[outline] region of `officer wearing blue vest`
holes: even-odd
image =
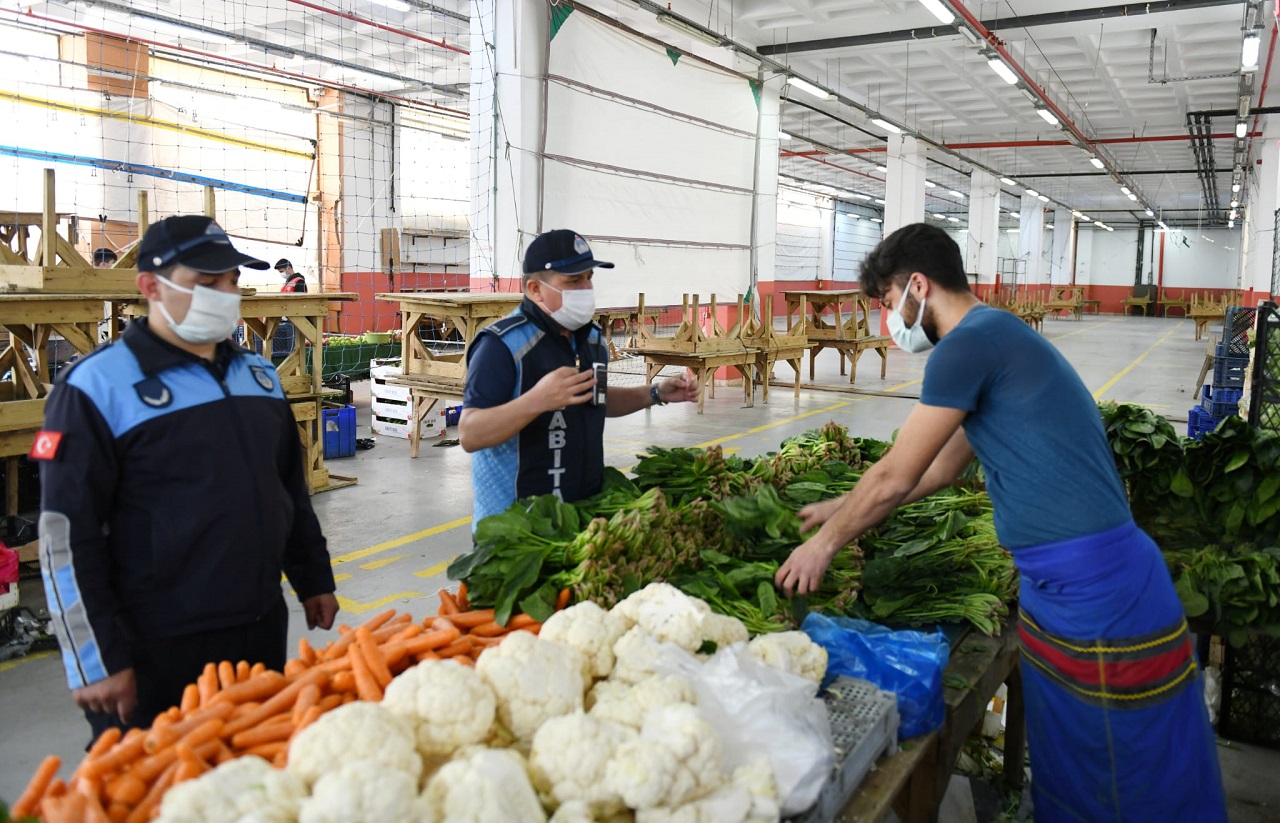
[[[338,606],[326,542],[308,496],[302,451],[293,416],[272,363],[228,341],[240,318],[239,266],[266,269],[266,263],[240,253],[217,223],[205,216],[176,216],[151,225],[139,245],[137,283],[150,314],[131,323],[120,340],[99,349],[59,376],[30,456],[42,462],[40,558],[49,610],[73,698],[85,711],[95,736],[111,725],[148,727],[157,714],[180,702],[184,686],[195,681],[207,662],[243,660],[281,670],[286,656],[288,613],[280,581],[283,572],[302,603],[308,627],[331,628]]]
[[[604,467],[603,436],[605,418],[621,416],[656,405],[697,400],[697,383],[687,374],[661,380],[651,386],[613,387],[604,392],[608,353],[601,328],[593,322],[596,307],[591,279],[595,268],[613,268],[613,263],[595,260],[587,241],[571,230],[554,230],[536,237],[525,252],[522,282],[524,298],[518,309],[480,332],[467,353],[467,378],[459,429],[461,446],[473,454],[474,522],[504,510],[518,498],[551,493],[570,503],[591,496],[600,489]]]

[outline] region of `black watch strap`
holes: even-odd
[[[661,398],[658,387],[655,383],[650,386],[650,397],[652,402],[651,405],[666,405],[668,401],[665,401]]]

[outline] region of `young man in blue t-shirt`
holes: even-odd
[[[891,234],[864,261],[860,279],[864,293],[882,302],[895,343],[910,353],[936,348],[926,364],[921,399],[903,424],[893,448],[848,495],[801,510],[806,527],[821,530],[795,550],[776,576],[786,593],[815,591],[835,553],[902,506],[951,484],[977,453],[984,470],[1001,541],[1013,554],[1021,576],[1019,634],[1036,820],[1040,823],[1061,821],[1226,820],[1219,766],[1183,612],[1158,547],[1134,524],[1094,400],[1077,374],[1051,344],[1010,313],[984,306],[970,291],[957,244],[938,227],[914,223]]]
[[[600,490],[604,468],[603,447],[604,418],[625,415],[654,405],[697,400],[697,382],[686,373],[648,385],[612,387],[600,395],[596,375],[603,377],[609,354],[600,327],[593,322],[596,309],[592,281],[595,268],[614,268],[612,263],[596,260],[586,240],[570,230],[554,230],[536,237],[525,252],[522,277],[523,301],[512,313],[480,331],[467,352],[467,376],[459,431],[461,444],[473,457],[474,522],[505,510],[515,499],[551,493],[570,503],[591,496]]]

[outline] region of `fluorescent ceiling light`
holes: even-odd
[[[790,86],[804,92],[821,100],[828,100],[832,98],[831,93],[801,78],[794,76],[790,76],[788,82]]]
[[[1002,177],[1001,182],[1006,185],[1012,186],[1016,186],[1017,184],[1015,181],[1007,177]]]
[[[779,130],[778,135],[779,140],[787,141],[792,139],[792,135],[784,131]]]
[[[236,44],[236,40],[223,34],[154,18],[142,16],[141,19],[145,21],[144,25],[160,34],[167,33],[178,38],[189,40],[193,38],[207,43]]]
[[[1244,122],[1238,122],[1236,126],[1235,134],[1237,138],[1245,138],[1247,131],[1247,124]]]
[[[1099,169],[1103,169],[1105,166],[1102,160],[1095,156],[1090,158],[1090,163]]]
[[[1026,194],[1033,197],[1038,197],[1039,193],[1032,189],[1026,189]]]
[[[1077,211],[1073,211],[1072,216],[1077,219],[1081,219],[1085,216],[1083,214]]]
[[[1114,232],[1114,228],[1109,226],[1104,226],[1105,230],[1109,232]]]
[[[875,167],[878,171],[887,173],[887,167],[879,164],[875,164]]]
[[[870,201],[873,199],[871,196],[859,193],[854,193],[853,196],[861,199],[866,201]]]
[[[960,35],[972,45],[977,45],[979,41],[978,35],[970,29],[964,26],[960,26],[956,28]]]
[[[1234,209],[1238,207],[1239,205],[1239,201],[1234,199],[1231,202],[1231,207]]]
[[[988,64],[994,72],[1010,85],[1016,84],[1018,79],[1016,75],[1013,71],[1003,59],[997,56],[989,59]]]
[[[1020,219],[1020,213],[1014,211],[1010,211],[1009,214],[1015,219]]]
[[[1049,202],[1049,198],[1047,196],[1043,195],[1038,195],[1038,199],[1043,202]]]
[[[1137,201],[1138,199],[1137,195],[1133,193],[1130,193],[1126,196],[1132,201]]]
[[[1121,190],[1123,194],[1128,195],[1132,192],[1131,191],[1127,186],[1122,185]]]
[[[1241,63],[1242,69],[1249,70],[1255,70],[1258,66],[1260,47],[1260,36],[1255,33],[1244,38],[1242,48],[1242,58]]]
[[[1006,233],[1019,233],[1021,229],[1017,228],[1012,228],[1008,229],[1005,229]]]
[[[1103,222],[1095,220],[1094,225],[1101,228],[1105,228],[1105,224]]]
[[[956,190],[949,190],[950,194],[963,199],[965,196],[964,194]]]
[[[926,188],[932,188],[936,187],[937,184],[932,182],[928,180],[925,180],[924,184]]]
[[[1167,231],[1168,227],[1166,223],[1165,222],[1161,220],[1162,221],[1158,221],[1158,225],[1159,225],[1161,229]]]
[[[940,0],[920,0],[920,3],[929,11],[944,25],[950,25],[955,21],[955,16],[951,10]]]
[[[876,198],[873,202],[880,205],[886,205],[886,201],[884,199]]]
[[[870,218],[870,222],[881,223],[884,221],[880,218],[873,218]]]
[[[371,4],[385,7],[396,11],[407,12],[412,9],[410,4],[401,0],[368,0]]]
[[[1229,220],[1227,226],[1230,230],[1234,228],[1234,220]]]
[[[1045,226],[1045,229],[1050,230],[1054,230],[1054,224],[1049,224]]]
[[[667,14],[659,14],[656,19],[660,23],[687,35],[696,40],[715,46],[719,46],[721,42],[721,37],[701,29]]]
[[[1206,235],[1202,234],[1201,238],[1212,244],[1216,242],[1213,239]]]
[[[1038,115],[1050,125],[1057,126],[1059,122],[1052,112],[1051,112],[1046,108],[1037,108],[1036,111]]]
[[[1232,188],[1232,193],[1238,193],[1242,186],[1238,183],[1233,183]]]
[[[1150,209],[1146,209],[1146,215],[1150,217],[1150,216],[1154,216],[1154,212]]]
[[[898,126],[888,121],[881,118],[873,118],[870,122],[892,133],[901,133],[902,129]]]
[[[949,215],[946,219],[951,222],[955,222],[956,223],[960,222],[958,218],[950,216]]]

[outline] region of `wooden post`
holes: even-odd
[[[148,196],[148,192],[144,191],[139,191],[137,195],[138,200],[137,213],[137,218],[138,231],[139,240],[144,235],[149,225]]]
[[[56,230],[57,218],[55,198],[55,173],[53,169],[44,169],[44,205],[41,242],[42,254],[41,265],[47,268],[56,266],[57,246],[57,239]]]
[[[213,186],[207,184],[204,188],[204,212],[205,216],[216,219],[216,194]]]
[[[10,455],[6,460],[6,486],[5,490],[6,498],[5,513],[13,517],[19,514],[19,457]]]

